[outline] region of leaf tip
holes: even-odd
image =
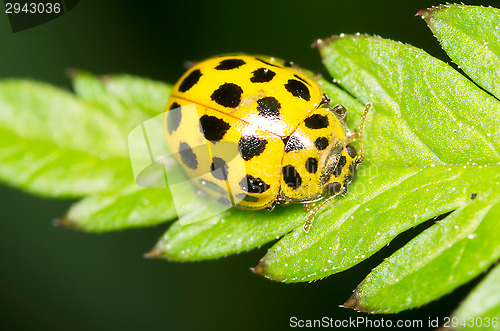
[[[420,12],[419,10],[415,16],[419,16],[426,21],[427,24],[430,24],[431,19],[435,13],[435,12],[448,8],[452,7],[454,5],[448,4],[444,4],[436,6],[435,6],[425,9],[421,9]]]
[[[430,13],[430,8],[426,9],[422,9],[418,11],[415,15],[416,16],[418,16],[425,20],[428,16]]]
[[[78,228],[77,224],[71,221],[67,215],[62,216],[62,217],[54,219],[52,223],[53,223],[54,226],[59,227],[64,227],[68,228],[77,229]]]
[[[266,278],[270,278],[270,277],[267,270],[267,264],[263,258],[256,267],[252,268],[249,269],[255,274],[266,277]]]
[[[328,38],[324,39],[318,39],[310,46],[316,49],[317,47],[320,51],[329,46],[335,42],[342,39],[349,39],[353,41],[361,38],[365,38],[369,37],[369,35],[361,33],[349,34],[342,33],[338,35],[334,35]]]
[[[78,69],[73,68],[70,68],[66,69],[65,73],[68,78],[73,79],[77,77],[85,74],[85,71]]]
[[[323,40],[321,39],[317,39],[311,44],[311,48],[316,48],[321,49],[323,46]]]
[[[261,261],[258,265],[252,268],[249,269],[255,274],[261,275],[265,275],[265,267],[263,261]]]
[[[310,47],[317,48],[321,51],[324,48],[335,42],[340,39],[342,39],[348,37],[352,37],[355,35],[347,35],[343,33],[342,33],[338,35],[334,35],[325,39],[317,39]],[[359,36],[359,34],[355,36]]]
[[[342,305],[339,306],[341,307],[351,309],[362,312],[369,312],[371,311],[362,305],[360,303],[358,296],[357,290],[354,291],[354,292],[348,300]]]
[[[157,245],[155,245],[148,253],[144,254],[145,259],[146,258],[165,258],[166,256],[166,255],[162,249]]]

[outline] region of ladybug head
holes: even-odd
[[[326,105],[318,109],[327,108],[331,114],[329,117],[331,123],[329,127],[331,135],[329,139],[329,145],[325,148],[321,159],[322,163],[320,167],[321,171],[320,180],[320,184],[323,190],[323,196],[330,194],[335,194],[346,190],[353,178],[355,168],[358,163],[358,156],[354,147],[349,142],[350,131],[345,123],[346,117],[346,109],[341,105],[337,105],[333,107]]]
[[[345,113],[341,111],[343,107],[331,107],[327,104],[323,104],[308,114],[307,118],[301,123],[287,141],[285,148],[285,154],[283,158],[283,174],[281,186],[282,193],[287,201],[302,202],[314,201],[320,199],[329,193],[336,193],[344,189],[352,179],[356,156],[356,150],[350,145],[350,132],[344,121]]]

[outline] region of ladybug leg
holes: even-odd
[[[303,230],[307,233],[309,230],[311,226],[313,221],[316,214],[323,205],[329,201],[340,195],[342,195],[346,192],[342,190],[322,201],[312,212],[306,221],[303,226]]]
[[[345,121],[347,118],[347,112],[343,105],[339,104],[337,104],[337,105],[333,107],[333,111],[342,119]]]
[[[304,204],[303,202],[304,210],[308,212],[309,210],[310,212],[311,208],[314,204],[314,202],[305,202]]]
[[[271,211],[275,208],[276,204],[276,202],[275,200],[272,204],[264,208],[266,209],[266,210],[270,212]]]
[[[288,205],[291,202],[290,199],[286,198],[281,191],[280,192],[277,197],[275,201],[274,200],[274,204]]]
[[[331,99],[325,94],[324,93],[322,99],[321,104],[323,104],[330,105],[331,101]]]

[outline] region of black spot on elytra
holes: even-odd
[[[221,187],[215,183],[205,179],[200,179],[199,181],[201,185],[209,189],[214,192],[221,194],[228,194],[227,190]]]
[[[245,64],[246,63],[244,60],[240,59],[227,59],[222,61],[214,68],[217,70],[229,70],[237,68]]]
[[[285,153],[304,149],[305,147],[301,141],[300,140],[300,139],[293,135],[285,137],[282,137],[282,141],[284,142],[285,146]]]
[[[315,140],[315,145],[318,150],[324,150],[328,145],[328,139],[325,137],[320,137]]]
[[[189,74],[181,83],[179,87],[179,91],[181,92],[185,92],[192,88],[199,80],[201,78],[202,74],[200,70],[196,69],[190,73]]]
[[[242,88],[236,84],[230,83],[225,83],[220,85],[218,89],[213,92],[211,96],[211,99],[221,106],[234,108],[238,106],[241,100],[241,96],[243,92]]]
[[[332,182],[334,183],[329,183],[327,187],[328,191],[328,194],[335,194],[341,191],[342,186],[341,184],[337,182]]]
[[[243,200],[249,202],[257,202],[260,200],[256,197],[252,196],[241,193],[240,193],[235,196],[240,200]]]
[[[255,178],[251,175],[246,175],[240,182],[239,184],[241,188],[245,191],[249,193],[255,194],[262,193],[269,189],[270,186],[266,183],[260,178],[259,177]]]
[[[346,158],[345,156],[341,156],[335,168],[333,173],[335,177],[339,177],[342,172],[342,170],[346,163]]]
[[[302,178],[296,170],[294,166],[290,165],[286,165],[286,166],[282,168],[283,178],[284,182],[291,188],[296,189],[300,186],[302,182]]]
[[[182,162],[188,167],[192,169],[197,169],[198,165],[198,162],[196,154],[195,154],[190,146],[185,142],[180,142],[179,149],[179,153],[181,157]]]
[[[294,63],[290,61],[284,61],[283,65],[286,67],[292,67]]]
[[[182,113],[181,109],[175,109],[181,107],[177,102],[173,102],[169,109],[170,110],[167,115],[167,128],[170,134],[178,128],[180,124],[182,117]]]
[[[256,83],[261,83],[268,82],[272,80],[276,74],[272,71],[269,69],[265,68],[261,68],[251,72],[254,74],[253,75],[250,79],[251,82]]]
[[[286,90],[292,94],[294,96],[305,100],[308,101],[310,100],[310,93],[308,87],[302,82],[298,80],[292,79],[290,79],[285,86]]]
[[[306,169],[309,173],[313,173],[313,174],[317,172],[318,166],[318,161],[316,158],[312,158],[312,157],[307,159],[305,165]]]
[[[350,144],[349,144],[347,145],[346,146],[346,150],[349,156],[353,158],[357,156],[357,153],[355,147]]]
[[[211,172],[214,177],[220,180],[227,180],[228,176],[228,167],[226,163],[223,159],[216,157],[214,157],[210,169]]]
[[[267,140],[263,139],[253,136],[244,136],[239,139],[238,145],[238,149],[243,159],[247,161],[251,159],[252,157],[260,155],[265,149],[266,143],[267,145]]]
[[[329,121],[327,116],[322,115],[318,114],[315,114],[305,119],[305,125],[310,129],[318,129],[327,128],[329,124]]]
[[[170,105],[169,110],[176,109],[174,108],[179,108],[182,106],[176,102],[173,102],[171,106]]]
[[[270,66],[276,67],[280,68],[280,66],[275,64],[273,64],[262,59],[258,58],[255,59],[261,62]]]
[[[273,97],[265,97],[257,101],[258,104],[257,109],[258,111],[261,116],[273,119],[279,119],[280,113],[281,105],[277,99]]]
[[[202,125],[204,135],[207,140],[212,141],[220,141],[224,136],[227,131],[231,126],[223,120],[214,116],[204,115],[200,119],[201,127]]]

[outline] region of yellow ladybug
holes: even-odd
[[[332,106],[318,82],[305,71],[292,63],[265,56],[236,55],[215,57],[199,63],[188,70],[174,87],[167,105],[165,120],[166,141],[171,151],[177,152],[179,162],[198,188],[222,202],[243,209],[273,209],[276,204],[304,203],[307,208],[314,202],[332,193],[336,195],[344,193],[352,179],[355,168],[362,160],[362,154],[357,152],[351,144],[353,137],[345,122],[346,111],[342,105]],[[196,105],[197,116],[186,113],[187,105]],[[232,157],[240,158],[237,166],[231,166]],[[235,153],[229,152],[227,146],[234,146]],[[309,219],[304,228],[307,232],[310,225]]]

